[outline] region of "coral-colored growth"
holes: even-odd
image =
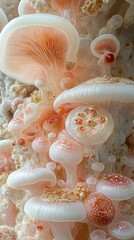
[[[94,223],[98,225],[103,226],[110,224],[114,218],[115,214],[115,210],[112,201],[106,197],[105,196],[105,195],[98,193],[94,193],[90,195],[89,195],[87,199],[85,201],[85,205],[87,213],[88,218]]]

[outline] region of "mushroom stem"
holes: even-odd
[[[104,75],[108,76],[112,76],[111,75],[110,65],[105,64],[103,61],[103,59],[101,59],[98,61],[98,65],[100,68],[102,78]]]
[[[66,171],[67,178],[66,185],[66,186],[71,188],[75,187],[75,186],[78,181],[76,171],[77,173],[77,167],[73,166],[69,166],[63,165]]]
[[[54,240],[74,240],[71,233],[71,227],[72,223],[67,223],[63,222],[65,223],[55,222],[49,222],[49,224],[52,230],[54,236]]]

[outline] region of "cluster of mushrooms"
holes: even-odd
[[[43,0],[20,0],[18,8],[19,16],[8,22],[5,12],[0,8],[0,90],[1,94],[0,113],[0,240],[7,240],[134,240],[134,235],[134,89],[134,74],[133,70],[134,58],[133,44],[134,38],[131,33],[134,28],[134,4],[133,0]]]

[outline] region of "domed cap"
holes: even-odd
[[[125,221],[121,221],[121,222],[111,224],[108,229],[108,231],[111,236],[121,240],[125,240],[132,239],[134,238],[134,226],[130,223]]]
[[[98,181],[96,188],[98,192],[102,193],[109,198],[113,200],[121,201],[122,200],[126,200],[132,198],[134,195],[134,182],[130,179],[127,177],[123,176],[119,174],[110,174],[112,175],[107,175],[102,179]]]
[[[86,211],[84,205],[81,201],[71,202],[60,202],[48,203],[44,202],[38,197],[34,197],[32,198],[26,202],[24,209],[25,213],[30,217],[36,219],[42,220],[50,222],[78,222],[82,221],[86,219]]]
[[[72,107],[70,108],[80,105],[84,105],[88,104],[102,107],[106,107],[113,104],[117,103],[118,107],[120,106],[128,112],[133,111],[134,107],[134,83],[128,79],[124,78],[114,77],[109,77],[105,76],[103,77],[99,77],[92,79],[77,86],[69,90],[67,90],[60,94],[56,99],[54,103],[54,108],[57,109],[61,107],[63,107],[66,109]]]
[[[30,0],[21,0],[18,7],[18,12],[20,16],[29,14],[33,14],[36,13],[35,9],[32,7],[29,1]]]
[[[17,190],[35,190],[41,187],[41,189],[46,186],[49,187],[51,187],[55,185],[56,183],[56,177],[54,173],[51,170],[43,168],[38,168],[34,169],[28,168],[22,168],[13,172],[8,176],[7,183],[9,186],[10,187]]]

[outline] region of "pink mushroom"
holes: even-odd
[[[67,177],[66,184],[67,187],[74,187],[78,181],[77,176],[77,165],[81,163],[83,160],[83,149],[81,145],[74,140],[72,139],[59,139],[52,144],[49,150],[49,155],[52,160],[56,162],[61,163],[64,167],[65,168]]]
[[[23,115],[22,113],[18,115],[11,120],[8,125],[8,130],[12,132],[17,138],[21,138],[22,137],[22,133],[23,131],[26,127],[23,120]]]
[[[35,9],[32,7],[29,1],[30,0],[21,0],[18,7],[18,12],[20,16],[29,14],[33,14],[36,13]]]
[[[48,158],[48,153],[50,145],[50,140],[49,142],[48,138],[42,137],[38,137],[37,139],[36,137],[32,143],[32,146],[33,150],[39,154],[39,158],[40,156],[43,162],[43,164],[46,164],[49,157]]]
[[[33,150],[39,153],[43,153],[47,152],[50,146],[50,143],[48,139],[44,137],[38,137],[40,138],[35,138],[33,142],[32,141],[32,146]]]
[[[0,62],[0,69],[6,74],[22,82],[29,84],[34,84],[37,79],[40,79],[46,83],[45,92],[46,95],[48,90],[55,96],[61,92],[60,83],[63,77],[64,71],[65,66],[73,66],[73,63],[76,62],[76,57],[79,46],[79,37],[77,32],[73,25],[67,20],[63,18],[57,16],[46,14],[47,15],[39,14],[30,14],[15,19],[8,23],[2,32],[0,36],[0,49],[1,53]]]
[[[23,118],[24,124],[28,125],[34,122],[40,118],[41,113],[40,106],[39,108],[38,104],[34,103],[29,103],[26,107],[22,112],[23,112]]]
[[[108,197],[109,198],[113,200],[121,201],[122,200],[126,200],[132,198],[134,195],[134,182],[130,179],[127,177],[123,176],[119,174],[109,174],[111,175],[106,175],[103,179],[99,180],[96,187],[98,192],[102,193]]]
[[[118,40],[114,35],[110,34],[105,34],[96,38],[91,44],[91,50],[94,56],[95,56],[100,59],[99,60],[98,64],[99,63],[101,67],[101,72],[102,76],[105,75],[111,75],[110,72],[110,65],[114,63],[120,49],[120,44]]]

